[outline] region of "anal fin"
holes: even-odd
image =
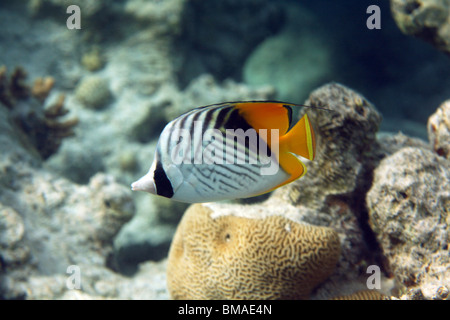
[[[280,155],[280,164],[284,171],[289,174],[289,178],[285,181],[276,186],[267,192],[272,191],[297,179],[303,176],[307,171],[306,167],[294,154],[290,153],[284,153]]]

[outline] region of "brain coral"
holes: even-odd
[[[305,299],[317,285],[326,279],[334,269],[340,253],[340,244],[337,234],[333,229],[297,223],[280,216],[270,216],[263,219],[251,219],[228,215],[211,218],[212,210],[201,204],[194,204],[186,211],[177,229],[169,254],[167,277],[169,291],[173,299]]]
[[[334,300],[390,300],[390,298],[375,290],[362,290],[364,291],[359,291],[349,295],[339,296],[333,299]]]

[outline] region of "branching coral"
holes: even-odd
[[[332,273],[336,265],[340,252],[340,243],[336,232],[330,228],[297,223],[282,216],[270,216],[263,219],[253,219],[230,215],[211,218],[212,210],[203,205],[197,204],[190,207],[184,215],[175,235],[169,255],[167,276],[169,290],[173,299],[303,299],[308,298],[312,290]]]
[[[0,100],[4,105],[10,109],[12,109],[16,103],[16,99],[24,98],[29,95],[29,88],[25,85],[24,80],[26,77],[26,72],[21,68],[16,68],[12,73],[8,79],[7,70],[5,66],[0,66]]]
[[[46,159],[56,152],[60,146],[63,139],[74,134],[73,128],[78,122],[77,118],[61,120],[68,112],[64,107],[65,96],[61,94],[54,103],[45,108],[45,103],[49,94],[53,87],[54,83],[54,79],[50,77],[36,79],[31,89],[26,83],[26,72],[20,67],[16,68],[8,78],[6,66],[0,68],[0,102],[10,110],[10,116],[13,121],[25,134],[30,142],[36,149],[43,159]]]

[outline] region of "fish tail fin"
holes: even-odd
[[[288,131],[284,136],[280,137],[280,148],[284,151],[293,153],[310,160],[314,159],[316,151],[315,138],[313,128],[307,114],[305,114],[292,129]]]

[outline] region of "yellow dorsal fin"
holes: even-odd
[[[303,176],[307,171],[305,166],[294,154],[298,155],[307,159],[313,160],[315,156],[315,138],[313,129],[307,114],[306,114],[298,121],[296,125],[289,130],[291,118],[291,110],[289,104],[272,102],[248,102],[243,103],[237,103],[235,107],[240,110],[240,114],[247,122],[251,126],[256,130],[265,129],[279,129],[279,146],[278,160],[280,165],[285,172],[289,174],[289,178],[285,181],[268,191],[269,192],[275,189],[291,182]],[[268,133],[268,144],[271,148],[270,138],[272,134]]]
[[[289,174],[289,178],[285,181],[274,188],[272,190],[289,183],[303,176],[307,171],[305,166],[294,154],[301,156],[310,160],[313,160],[315,156],[315,141],[314,132],[308,117],[306,113],[293,128],[286,134],[280,137],[279,144],[279,163],[285,172]]]
[[[313,129],[308,117],[306,113],[293,128],[286,134],[280,137],[280,154],[282,151],[293,153],[310,160],[313,160],[315,156],[315,138]]]
[[[284,103],[270,102],[244,102],[240,103],[236,103],[236,108],[239,109],[241,115],[247,122],[251,126],[256,130],[265,129],[278,129],[280,136],[284,135],[289,128],[291,119],[291,110],[289,105]]]

